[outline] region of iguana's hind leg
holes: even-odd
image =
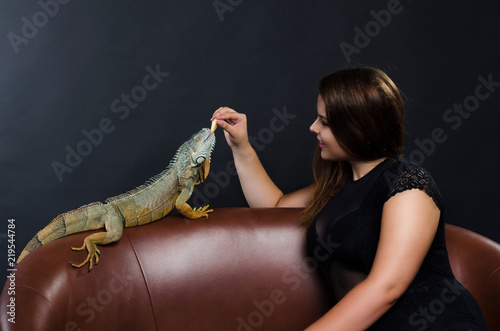
[[[95,233],[86,237],[82,246],[77,248],[71,247],[72,250],[79,251],[83,250],[86,248],[88,252],[87,258],[83,262],[79,264],[75,264],[70,262],[70,265],[76,268],[80,268],[89,262],[89,272],[91,271],[94,265],[99,263],[99,256],[100,252],[96,245],[103,245],[114,242],[118,241],[121,237],[123,232],[123,225],[119,216],[109,216],[105,222],[105,226],[106,232]]]
[[[99,237],[105,237],[107,233],[100,233],[91,235],[85,238],[83,246],[78,248],[74,247],[70,248],[75,251],[80,251],[86,248],[88,252],[87,258],[80,264],[76,264],[69,262],[71,266],[76,268],[80,268],[89,262],[89,271],[93,270],[92,269],[94,264],[94,259],[96,266],[99,262],[99,256],[100,252],[95,243],[95,241],[101,241],[101,238],[95,238],[95,235],[102,235]]]

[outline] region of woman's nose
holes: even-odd
[[[316,128],[316,124],[318,120],[317,119],[311,124],[310,128],[309,128],[311,133],[313,133],[317,134]]]

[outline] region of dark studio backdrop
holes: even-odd
[[[270,176],[285,193],[307,186],[312,182],[311,165],[316,139],[308,130],[316,115],[317,83],[322,76],[348,65],[369,65],[384,69],[405,94],[407,139],[406,156],[430,170],[446,202],[446,221],[470,229],[500,242],[499,144],[500,69],[499,65],[500,3],[489,0],[443,2],[426,0],[328,1],[260,1],[238,0],[202,1],[147,1],[3,0],[0,6],[0,134],[1,176],[0,261],[6,276],[9,218],[15,225],[16,258],[33,236],[59,214],[133,189],[164,169],[180,145],[202,127],[209,127],[212,112],[220,106],[228,106],[247,114],[252,142]],[[246,205],[222,130],[218,129],[209,180],[197,187],[190,201],[195,206],[209,204],[214,208]]]

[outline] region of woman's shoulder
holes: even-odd
[[[432,198],[433,198],[439,208],[442,209],[443,205],[442,199],[436,183],[430,173],[423,167],[408,160],[408,159],[400,157],[401,158],[392,159],[389,166],[388,166],[383,174],[384,180],[387,186],[386,191],[386,200],[399,193],[413,189],[418,189],[423,191]]]

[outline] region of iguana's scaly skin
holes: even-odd
[[[79,265],[69,263],[78,269],[89,262],[89,272],[99,261],[99,251],[96,246],[118,241],[122,237],[123,227],[133,227],[153,222],[162,218],[166,215],[175,207],[181,214],[190,219],[195,219],[208,216],[212,209],[208,209],[208,205],[197,210],[190,207],[187,201],[190,197],[196,184],[200,183],[207,178],[210,167],[210,156],[215,144],[215,137],[208,128],[200,130],[180,147],[167,168],[160,174],[152,178],[145,184],[129,192],[107,199],[104,204],[95,202],[58,216],[36,235],[25,247],[17,261],[18,264],[24,257],[37,248],[64,236],[85,231],[105,228],[105,232],[94,233],[86,237],[82,246],[72,250],[88,250],[88,257]]]

